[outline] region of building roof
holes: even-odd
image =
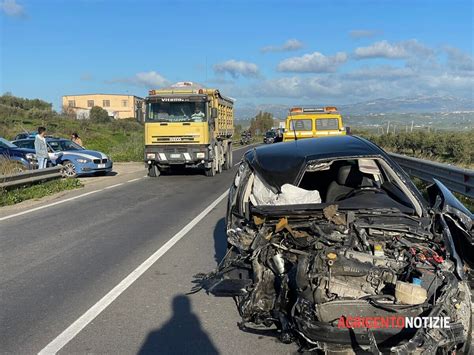
[[[101,93],[89,93],[87,94],[76,94],[64,95],[61,97],[76,96],[91,96],[96,95],[113,96],[132,96],[141,99],[143,99],[143,97],[131,94],[119,94]]]

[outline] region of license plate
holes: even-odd
[[[176,154],[177,153],[173,154],[170,154],[170,158],[175,159],[179,159],[181,158],[181,154]]]
[[[105,168],[105,164],[98,164],[98,168]]]

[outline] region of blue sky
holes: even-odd
[[[178,81],[193,81],[219,88],[242,105],[266,103],[283,104],[314,102],[328,104],[348,103],[383,97],[423,95],[448,95],[472,99],[474,84],[473,55],[473,1],[402,0],[356,1],[238,1],[52,0],[0,0],[1,51],[0,91],[31,98],[38,97],[52,102],[58,110],[61,95],[80,93],[127,93],[144,96],[149,88],[157,88]]]

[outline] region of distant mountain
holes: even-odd
[[[382,98],[351,104],[336,105],[343,114],[350,115],[354,115],[384,113],[417,113],[440,112],[474,111],[474,101],[469,99],[459,98],[451,96],[428,96],[419,95],[411,97],[399,97],[388,99]],[[288,112],[289,105],[275,104],[262,104],[260,105],[236,106],[236,117],[240,120],[248,120],[253,117],[260,111],[264,111],[272,113],[276,118],[285,118]],[[313,105],[321,107],[324,105]],[[331,105],[335,103],[331,102]]]
[[[282,119],[286,118],[288,112],[289,106],[280,104],[265,104],[255,105],[239,106],[238,103],[235,107],[235,115],[238,120],[246,121],[256,116],[256,114],[260,111],[268,112],[272,113],[274,117]]]
[[[427,96],[417,95],[419,96],[407,97],[400,97],[389,99],[382,98],[353,104],[342,105],[338,108],[343,112],[349,114],[387,113],[412,113],[435,112],[474,111],[474,101],[467,99],[448,96]]]

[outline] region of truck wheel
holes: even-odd
[[[229,144],[228,147],[227,154],[226,152],[225,157],[224,170],[229,170],[232,168],[233,162],[232,148],[232,144]]]
[[[157,166],[155,165],[150,165],[148,169],[148,176],[151,177],[155,178],[159,176],[160,174],[160,172]]]
[[[221,146],[216,145],[215,150],[215,160],[214,160],[216,164],[216,171],[218,174],[222,173],[223,167],[223,162],[221,158],[223,155],[221,151]]]
[[[216,175],[216,173],[215,164],[213,163],[211,168],[206,168],[205,171],[205,175],[208,177],[212,177]]]

